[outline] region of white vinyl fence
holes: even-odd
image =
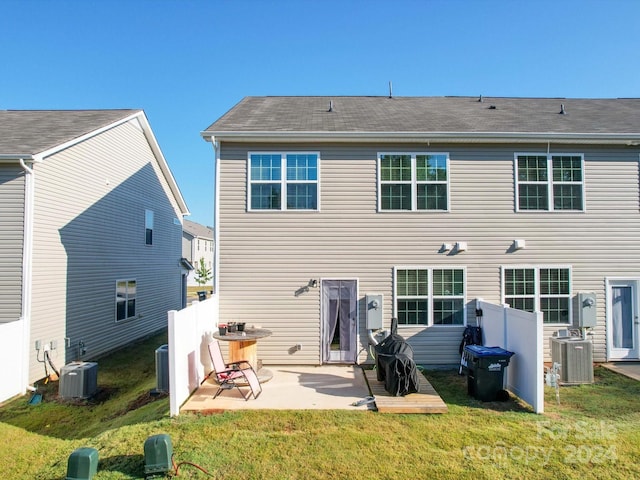
[[[479,299],[476,303],[477,307],[482,310],[482,325],[484,345],[489,347],[498,346],[515,353],[511,358],[509,365],[506,369],[506,388],[531,405],[536,413],[544,413],[543,316],[541,312],[530,313],[503,306],[492,304]]]
[[[29,343],[29,333],[27,329],[27,321],[22,317],[14,322],[0,323],[0,365],[4,365],[2,380],[0,383],[0,402],[3,402],[15,396],[25,394],[28,380],[28,372],[29,360],[27,352],[30,352],[33,345]],[[44,376],[44,367],[42,370],[42,376]]]
[[[198,387],[212,368],[208,351],[208,345],[212,338],[211,334],[217,329],[218,309],[218,296],[214,294],[209,298],[200,302],[194,302],[189,306],[179,311],[168,311],[169,371],[170,416],[178,416],[180,407]]]

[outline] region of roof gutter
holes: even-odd
[[[5,163],[14,163],[17,161],[21,162],[26,161],[32,161],[36,159],[30,154],[0,154],[0,162]]]
[[[552,142],[582,144],[611,144],[629,146],[640,146],[640,133],[611,134],[591,133],[524,132],[349,132],[323,132],[257,131],[253,132],[241,131],[204,131],[200,134],[206,141],[210,141],[214,136],[217,141],[242,142],[322,141],[333,142],[361,142],[365,141],[411,143],[511,143]]]

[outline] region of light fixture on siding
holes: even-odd
[[[310,279],[307,284],[299,288],[294,292],[294,296],[298,297],[304,293],[305,293],[309,292],[310,288],[317,288],[319,283],[318,284],[318,280],[314,279]]]
[[[440,253],[441,251],[442,253],[451,251],[453,247],[452,244],[448,243],[443,243],[440,249]]]
[[[455,252],[457,253],[466,251],[468,249],[468,245],[467,242],[456,242],[455,247]]]
[[[514,251],[521,250],[526,248],[526,241],[523,239],[516,239],[515,241],[514,239],[512,246]]]

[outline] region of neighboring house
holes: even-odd
[[[213,144],[216,158],[216,290],[219,294],[220,321],[242,321],[272,329],[274,334],[260,342],[260,353],[265,363],[363,362],[367,356],[369,337],[379,327],[375,314],[382,312],[383,328],[388,329],[392,316],[399,319],[398,333],[408,339],[420,364],[451,364],[459,361],[458,349],[465,324],[482,323],[474,299],[544,312],[545,355],[549,359],[549,336],[560,329],[577,328],[583,308],[595,308],[597,325],[588,331],[594,344],[594,360],[639,359],[640,215],[639,161],[640,151],[640,99],[471,98],[467,97],[246,97],[201,134]],[[575,305],[580,293],[595,292],[595,307]]]
[[[142,110],[95,110],[91,111],[0,111],[0,357],[4,370],[0,401],[25,391],[27,385],[45,377],[44,355],[47,351],[58,370],[70,361],[91,359],[166,327],[168,310],[179,309],[184,304],[181,285],[186,282],[186,274],[180,262],[182,221],[188,210]]]
[[[189,274],[187,280],[188,286],[199,286],[200,284],[196,281],[197,271],[200,267],[200,259],[204,259],[205,267],[213,273],[214,243],[214,233],[212,228],[185,219],[183,224],[182,245],[182,253],[183,257],[190,262],[194,269]],[[203,286],[213,287],[213,279]]]

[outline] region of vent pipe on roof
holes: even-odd
[[[328,112],[332,112],[334,111],[333,108],[333,102],[331,99],[329,103],[329,108]]]
[[[480,95],[478,101],[479,102],[483,103],[481,102],[483,102],[483,97],[484,96]]]
[[[393,82],[389,81],[389,98],[393,98],[392,89],[392,83]]]
[[[566,115],[565,106],[564,104],[561,104],[561,109],[559,113],[560,114],[564,115],[565,113]]]

